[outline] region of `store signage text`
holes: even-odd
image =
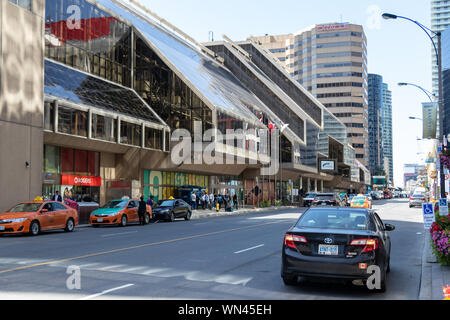
[[[317,26],[317,28],[316,28],[318,32],[333,31],[337,30],[341,30],[345,29],[349,27],[349,24],[335,24],[331,25],[327,25]]]
[[[61,177],[62,183],[61,181],[61,185],[78,186],[102,187],[102,181],[101,177],[89,177],[85,176],[67,175],[62,175]]]

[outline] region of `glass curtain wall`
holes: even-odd
[[[78,69],[101,77],[125,86],[131,86],[131,28],[111,15],[84,0],[46,0],[45,41],[45,53],[46,57]]]
[[[180,129],[185,129],[193,133],[194,121],[201,121],[203,132],[213,127],[212,118],[212,111],[146,44],[142,39],[138,38],[136,44],[135,89],[138,93],[173,130]]]

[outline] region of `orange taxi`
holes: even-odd
[[[367,196],[360,194],[352,199],[351,206],[353,208],[361,208],[372,209],[372,202]]]
[[[119,200],[113,200],[109,202],[104,206],[92,212],[90,219],[90,224],[94,227],[98,227],[104,225],[117,225],[123,227],[127,226],[129,222],[130,223],[140,223],[138,211],[139,205],[139,200],[126,198],[123,198]],[[144,218],[145,224],[149,224],[152,219],[152,210],[151,206],[147,205],[147,212]]]
[[[79,220],[77,211],[65,205],[65,204],[53,201],[37,201],[33,202],[25,202],[17,205],[6,212],[0,214],[0,234],[28,234],[34,236],[38,235],[42,231],[58,229],[63,229],[67,232],[73,232],[78,223]]]

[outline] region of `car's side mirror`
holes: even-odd
[[[48,213],[50,211],[47,209],[42,209],[40,212],[44,214],[44,213]]]
[[[385,231],[389,231],[387,232],[394,231],[396,229],[395,226],[388,224],[386,224],[385,227]]]

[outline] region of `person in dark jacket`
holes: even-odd
[[[147,204],[144,200],[144,197],[141,197],[140,199],[138,211],[139,216],[139,220],[141,225],[145,225],[145,216],[147,212]]]

